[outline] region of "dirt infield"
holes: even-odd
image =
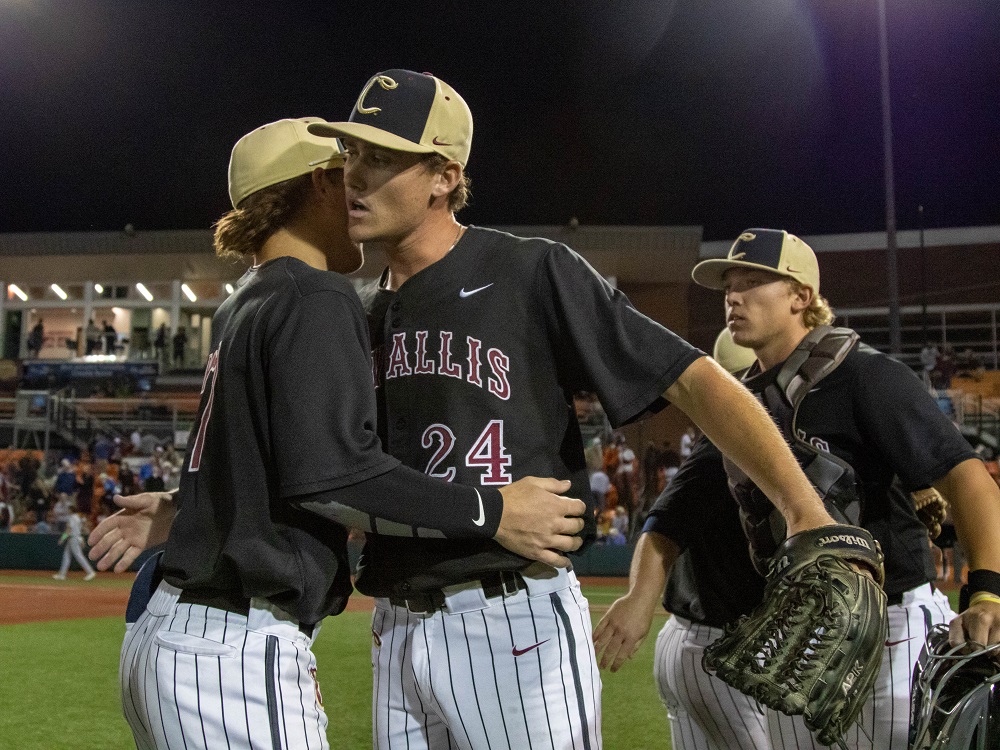
[[[0,625],[61,620],[123,616],[134,576],[100,572],[97,578],[89,582],[83,582],[83,572],[72,571],[65,582],[53,580],[49,571],[0,571]],[[627,586],[627,578],[586,577],[580,580],[586,586]],[[373,605],[371,598],[355,593],[348,602],[348,611],[370,611]]]

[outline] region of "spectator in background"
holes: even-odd
[[[185,350],[187,343],[187,335],[184,327],[179,327],[172,340],[173,348],[173,362],[175,367],[184,365]]]
[[[76,507],[79,512],[85,515],[89,515],[92,509],[94,494],[94,478],[90,464],[81,463],[79,477],[77,484],[77,490]]]
[[[935,370],[940,353],[936,345],[932,341],[927,341],[920,353],[920,360],[922,368],[922,378],[926,386],[930,387],[932,384],[932,374]]]
[[[143,489],[146,492],[161,492],[165,490],[165,484],[162,475],[162,471],[159,466],[154,465],[152,469],[152,475],[144,482]]]
[[[27,348],[29,358],[38,358],[39,354],[44,342],[44,328],[43,321],[40,319],[31,330],[27,338]]]
[[[0,533],[4,533],[10,531],[12,520],[13,509],[11,505],[0,498]]]
[[[60,467],[54,482],[53,490],[60,499],[64,496],[71,498],[76,490],[76,478],[74,466],[69,458],[63,458],[60,463]]]
[[[937,359],[935,369],[932,375],[933,385],[937,390],[947,390],[951,388],[951,383],[956,371],[956,363],[953,349],[950,344],[944,344],[942,349]]]
[[[590,486],[595,498],[595,507],[599,509],[605,509],[607,506],[605,502],[608,493],[611,487],[611,482],[609,477],[602,469],[593,473],[590,478]]]
[[[43,517],[36,514],[37,521],[31,533],[42,534],[50,534],[54,532],[54,526],[48,521],[51,516],[51,510],[48,515]]]
[[[101,345],[101,332],[95,324],[92,318],[90,319],[85,329],[86,345],[86,355],[91,355],[100,351]]]
[[[157,361],[161,361],[165,353],[167,342],[167,328],[166,323],[162,323],[157,330],[157,332],[154,343],[155,354]]]
[[[102,320],[102,331],[105,344],[105,353],[111,355],[115,353],[117,338],[117,333],[114,327],[105,320]]]
[[[123,463],[120,468],[118,478],[121,489],[121,494],[127,496],[135,494],[139,492],[139,487],[134,473],[127,463]]]

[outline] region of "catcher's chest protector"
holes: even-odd
[[[788,443],[806,475],[815,487],[831,515],[840,523],[857,525],[859,518],[859,499],[852,467],[836,456],[811,444],[798,433],[796,422],[799,408],[809,391],[838,367],[859,341],[859,335],[851,329],[820,325],[807,334],[781,367],[774,381],[761,388],[754,388],[754,382],[760,376],[744,377],[744,382],[767,409]],[[784,521],[771,502],[741,470],[728,459],[724,460],[731,490],[740,508],[741,519],[751,547],[754,565],[761,574],[767,575],[767,563],[786,534]]]

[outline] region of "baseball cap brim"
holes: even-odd
[[[698,284],[709,289],[722,290],[725,286],[723,278],[725,272],[732,268],[745,268],[762,270],[778,276],[785,276],[792,278],[789,274],[782,274],[774,268],[766,265],[742,261],[718,258],[703,261],[697,264],[692,270],[692,278]]]
[[[309,125],[308,130],[314,135],[329,137],[351,137],[389,149],[394,150],[413,153],[435,153],[435,149],[406,139],[394,134],[367,124],[347,121],[349,122],[317,123]]]

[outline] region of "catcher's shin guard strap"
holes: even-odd
[[[828,525],[798,533],[784,541],[772,558],[769,577],[793,574],[796,566],[808,564],[820,555],[827,554],[852,563],[863,565],[870,569],[879,586],[884,584],[883,555],[879,544],[869,532],[859,527],[847,525]],[[796,550],[794,555],[788,554],[792,549]]]

